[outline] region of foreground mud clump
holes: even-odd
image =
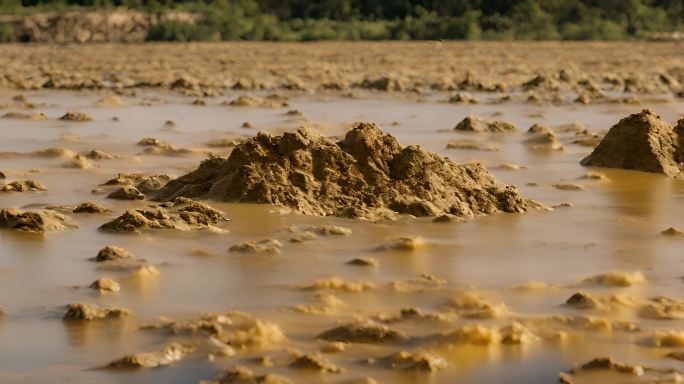
[[[60,230],[78,227],[69,217],[50,210],[30,211],[22,212],[15,208],[9,208],[0,210],[0,228],[13,229],[27,232],[40,233],[48,231]]]
[[[501,212],[523,212],[538,205],[520,195],[517,188],[497,182],[482,165],[476,163],[460,165],[416,146],[402,147],[396,139],[371,123],[360,123],[347,133],[343,141],[335,142],[304,128],[278,136],[262,133],[235,148],[229,158],[211,158],[203,162],[197,170],[170,182],[154,196],[165,201],[181,196],[206,198],[230,202],[264,203],[288,207],[299,213],[318,215],[335,215],[345,217],[373,217],[378,211],[387,210],[418,216],[435,216],[446,213],[470,217]]]
[[[468,116],[458,123],[454,129],[457,131],[462,131],[482,133],[488,132],[491,133],[505,133],[517,131],[517,128],[511,123],[503,121],[488,121],[476,116]]]
[[[675,128],[664,122],[653,111],[646,109],[639,113],[628,116],[613,126],[593,152],[581,161],[582,165],[589,166],[628,169],[656,173],[661,173],[674,178],[681,178],[684,158],[684,123],[681,119],[679,123]]]
[[[127,211],[122,215],[109,222],[102,225],[99,229],[107,232],[132,233],[140,233],[144,230],[161,229],[192,230],[190,229],[213,229],[216,224],[228,220],[223,213],[205,204],[186,198],[177,198],[172,202],[168,202],[158,206],[153,209],[132,209]]]

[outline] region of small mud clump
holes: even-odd
[[[145,195],[135,187],[128,185],[126,185],[109,194],[107,197],[112,199],[127,200],[143,200],[145,197]]]
[[[126,260],[130,260],[135,259],[135,256],[130,252],[121,247],[115,246],[110,245],[103,248],[98,252],[97,256],[91,259],[93,261],[100,262],[113,261]]]
[[[586,285],[597,285],[609,287],[626,287],[646,283],[646,279],[640,270],[633,272],[609,272],[592,276],[582,280],[582,283]]]
[[[160,174],[148,176],[137,173],[120,173],[117,177],[107,181],[102,185],[120,185],[124,186],[129,185],[133,186],[141,192],[144,193],[150,193],[160,189],[168,183],[172,178],[171,176],[164,174]]]
[[[247,95],[243,95],[225,104],[227,105],[237,107],[249,107],[272,108],[280,108],[287,107],[289,104],[283,98],[272,95],[265,97],[260,97]]]
[[[205,384],[292,384],[292,381],[284,377],[268,374],[260,375],[256,374],[249,368],[242,366],[236,366],[226,369],[217,375],[215,380],[201,382]]]
[[[480,133],[505,133],[516,132],[517,128],[511,123],[503,121],[488,121],[476,116],[468,116],[458,123],[454,129],[454,130]]]
[[[684,235],[684,231],[681,230],[675,227],[671,227],[667,229],[662,231],[661,234],[668,236],[680,236]]]
[[[115,281],[109,278],[101,278],[93,282],[89,287],[93,289],[97,290],[101,292],[116,292],[120,291],[120,285]]]
[[[43,113],[31,113],[15,112],[11,111],[6,113],[1,117],[5,118],[24,119],[35,121],[39,121],[46,120],[49,118]]]
[[[67,311],[63,318],[64,320],[93,321],[107,319],[117,319],[126,317],[130,315],[130,311],[124,308],[102,308],[85,304],[76,303],[67,305]]]
[[[258,241],[250,241],[234,245],[229,248],[229,252],[256,253],[269,253],[280,254],[281,250],[282,244],[281,242],[275,239],[266,239]]]
[[[681,119],[676,129],[662,121],[656,113],[647,109],[645,109],[639,113],[628,116],[612,127],[592,153],[581,161],[581,165],[598,167],[617,168],[664,174],[673,178],[682,178],[680,164],[684,158],[684,124]]]
[[[46,186],[39,181],[35,180],[27,180],[23,181],[16,181],[3,185],[0,189],[0,191],[5,192],[23,192],[44,191],[48,190]]]
[[[278,136],[262,133],[235,148],[227,159],[214,157],[202,162],[198,169],[171,182],[155,194],[156,199],[167,200],[181,196],[205,198],[229,202],[264,203],[287,207],[298,213],[317,215],[333,215],[356,218],[370,218],[383,209],[418,216],[435,216],[446,213],[468,217],[505,212],[522,212],[540,205],[521,196],[516,187],[500,183],[479,163],[461,165],[416,146],[402,147],[396,139],[371,123],[359,123],[338,143],[305,129],[301,129]]]
[[[561,151],[565,149],[560,141],[553,132],[549,132],[543,133],[532,134],[531,137],[523,141],[523,142],[528,148],[537,150]]]
[[[36,233],[42,233],[48,231],[68,229],[73,228],[77,228],[77,225],[68,217],[56,212],[50,210],[30,211],[22,212],[15,208],[9,208],[0,210],[0,228],[10,229]]]
[[[93,121],[94,119],[93,117],[87,114],[82,112],[69,111],[59,118],[60,120],[69,121],[76,121],[80,122]]]
[[[300,369],[312,370],[321,372],[332,373],[341,373],[345,370],[339,367],[328,361],[322,356],[318,354],[305,354],[297,357],[290,365],[291,368]]]
[[[357,343],[380,343],[398,340],[406,337],[401,333],[392,329],[385,325],[369,320],[364,321],[359,321],[343,324],[324,332],[317,336],[319,339],[336,342]]]
[[[368,257],[360,257],[358,258],[354,258],[348,261],[346,264],[356,266],[360,266],[375,267],[379,266],[379,262],[377,259]]]
[[[174,342],[166,346],[162,351],[141,353],[125,356],[122,358],[112,362],[107,366],[110,368],[155,368],[169,365],[182,359],[188,354],[194,351],[195,347],[187,346]]]
[[[492,145],[485,144],[470,140],[452,140],[447,143],[446,148],[451,149],[467,150],[482,151],[494,152],[501,151],[499,147]]]
[[[168,202],[158,206],[153,209],[132,209],[127,211],[122,215],[109,222],[102,225],[99,229],[107,232],[124,233],[140,233],[144,230],[159,229],[175,229],[180,230],[203,229],[215,229],[214,225],[228,220],[223,213],[205,204],[186,198],[177,198],[172,202]]]
[[[413,353],[405,351],[400,351],[384,358],[383,361],[391,368],[399,370],[409,370],[416,371],[433,372],[443,370],[449,366],[447,362],[442,356],[427,352],[419,352]]]
[[[92,202],[84,202],[73,209],[73,213],[107,213],[111,211],[108,208]]]

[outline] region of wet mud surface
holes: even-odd
[[[175,90],[135,88],[114,96],[111,90],[2,89],[0,95],[3,112],[40,113],[46,118],[1,118],[0,128],[0,324],[0,383],[195,383],[416,383],[536,383],[675,382],[684,368],[684,261],[681,256],[683,242],[684,181],[663,174],[580,165],[613,125],[647,107],[673,130],[684,107],[668,90],[666,100],[652,100],[639,91],[618,96],[640,98],[640,103],[531,103],[522,88],[503,104],[486,102],[501,95],[470,89],[469,95],[480,102],[450,102],[448,90],[385,93],[358,87],[350,98],[346,90],[290,91],[222,89],[222,95],[201,98]],[[544,206],[523,213],[499,208],[496,215],[465,215],[443,209],[428,216],[406,210],[371,217],[348,218],[331,215],[333,210],[298,210],[296,206],[246,203],[216,195],[196,191],[188,199],[172,194],[152,200],[179,185],[172,180],[195,171],[203,161],[222,161],[261,130],[276,138],[305,126],[332,147],[342,141],[356,122],[371,122],[398,141],[397,152],[419,144],[418,158],[445,157],[458,166],[478,161],[500,185],[515,186],[521,196]],[[515,129],[454,129],[468,116],[511,124]],[[298,153],[301,159],[305,150],[290,147],[267,155]],[[341,207],[307,197],[307,206]],[[285,186],[271,190],[271,196],[292,196]],[[677,163],[680,155],[674,143],[667,161]],[[259,176],[269,181],[268,166],[261,164]],[[460,195],[476,207],[479,201]]]

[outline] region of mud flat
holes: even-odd
[[[678,56],[677,43],[599,43],[547,42],[543,43],[467,42],[449,42],[279,43],[232,42],[228,43],[75,45],[62,47],[15,45],[2,45],[0,59],[0,85],[22,89],[111,89],[120,93],[122,89],[158,87],[202,97],[226,94],[226,89],[255,90],[343,91],[362,90],[386,92],[452,92],[443,101],[478,100],[479,104],[518,101],[559,104],[639,103],[632,95],[671,97],[684,94],[684,69]],[[248,105],[287,106],[285,101],[244,95],[225,102],[235,106]],[[119,105],[109,99],[103,105]],[[484,61],[488,62],[486,69],[479,64]],[[618,64],[611,57],[621,57]],[[469,92],[476,96],[462,96]]]
[[[676,381],[681,376],[684,267],[681,258],[684,194],[681,176],[681,120],[684,103],[675,97],[681,66],[672,44],[624,44],[390,43],[270,44],[219,44],[100,46],[0,46],[2,64],[0,96],[2,140],[0,144],[0,340],[0,382],[5,383],[173,383],[489,383],[510,382],[635,383]],[[492,66],[475,65],[486,58]]]

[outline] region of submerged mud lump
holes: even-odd
[[[581,161],[581,165],[589,166],[626,169],[657,173],[661,173],[674,178],[682,178],[682,162],[684,158],[684,123],[680,122],[676,128],[662,121],[656,113],[645,108],[639,113],[624,118],[612,127],[592,153]]]
[[[206,198],[230,202],[264,203],[288,207],[299,213],[318,215],[335,215],[347,217],[372,217],[375,211],[391,209],[396,212],[418,216],[436,216],[446,213],[470,217],[501,212],[522,212],[539,205],[521,196],[516,187],[498,182],[480,163],[458,164],[416,146],[402,147],[396,139],[371,123],[358,123],[341,141],[335,142],[304,128],[278,136],[261,132],[256,137],[236,146],[228,158],[211,158],[201,163],[197,170],[172,181],[154,195],[156,199],[169,200],[180,196]]]

